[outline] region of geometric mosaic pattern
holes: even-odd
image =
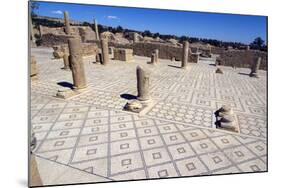
[[[62,60],[51,60],[47,58],[38,60],[39,79],[31,83],[31,123],[38,141],[35,154],[45,159],[52,161],[102,177],[110,181],[118,180],[158,178],[246,172],[267,171],[267,146],[266,139],[267,135],[266,100],[266,72],[261,71],[261,76],[258,80],[238,73],[248,73],[247,69],[234,69],[227,67],[223,67],[224,75],[214,74],[215,68],[203,62],[189,65],[189,69],[185,71],[167,66],[173,62],[162,60],[159,66],[153,68],[151,84],[152,94],[155,104],[146,115],[142,117],[122,110],[128,99],[122,98],[122,94],[136,95],[135,68],[137,64],[145,64],[149,58],[135,57],[138,61],[130,63],[115,62],[105,67],[99,65],[91,64],[91,56],[84,59],[89,91],[68,100],[62,100],[53,97],[58,89],[66,86],[60,82],[72,83],[71,73],[60,69],[63,65]],[[233,133],[212,129],[212,112],[224,104],[232,105],[241,129],[241,134]],[[39,52],[33,51],[35,55]]]

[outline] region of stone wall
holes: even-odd
[[[217,54],[221,57],[217,58],[221,65],[229,66],[244,67],[249,68],[252,64],[258,57],[262,58],[260,69],[267,70],[267,52],[258,51],[254,50],[240,50],[232,49],[226,50],[225,48],[213,47],[212,46],[211,51],[212,54]],[[176,60],[181,60],[182,56],[182,48],[167,44],[150,42],[150,43],[141,42],[131,43],[122,44],[122,43],[109,42],[109,46],[118,48],[122,48],[133,49],[134,56],[135,55],[150,57],[154,49],[159,49],[159,59],[172,59],[174,56]],[[62,35],[44,34],[38,42],[39,45],[51,47],[55,45],[67,44],[68,37],[66,35]],[[189,62],[196,62],[197,56],[196,54],[191,54],[196,52],[197,48],[190,44],[190,48],[193,53],[189,53]],[[95,43],[100,49],[100,42],[94,39],[89,40],[85,41],[89,43]]]
[[[82,52],[83,54],[81,55],[86,56],[91,55],[95,55],[97,54],[99,50],[97,45],[96,44],[82,43]],[[69,54],[69,52],[68,45],[66,44],[61,44],[63,45],[59,45],[53,46],[53,50],[54,50],[53,54],[55,58],[62,58],[64,54],[65,53]]]
[[[267,52],[260,51],[256,50],[238,50],[234,49],[226,50],[222,48],[212,48],[212,53],[214,54],[218,54],[219,56],[218,61],[219,61],[221,65],[230,66],[242,67],[246,68],[250,68],[255,61],[256,61],[258,57],[261,57],[262,58],[260,66],[260,69],[265,70],[267,70],[268,63],[267,60]]]

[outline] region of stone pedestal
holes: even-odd
[[[102,53],[103,58],[101,64],[106,65],[109,63],[109,53],[108,44],[108,40],[106,39],[101,39],[101,43]]]
[[[257,61],[254,63],[251,69],[251,73],[249,75],[250,77],[254,77],[258,78],[259,76],[258,77],[258,72],[260,65],[261,61],[261,57],[258,57]]]
[[[75,37],[68,39],[69,52],[70,58],[69,57],[71,69],[72,73],[74,89],[82,89],[87,87],[86,79],[85,74],[82,56],[81,43],[80,39]]]
[[[65,11],[64,14],[65,28],[65,33],[68,35],[72,34],[71,33],[70,23],[69,19],[69,15],[67,11]]]
[[[215,112],[216,120],[216,122],[215,123],[217,128],[219,128],[232,131],[235,132],[239,132],[239,127],[237,123],[237,121],[233,112],[233,111],[230,106],[223,105],[220,109]]]
[[[62,68],[65,70],[70,70],[69,58],[69,54],[66,54],[66,52],[63,56],[64,67]]]
[[[150,80],[150,72],[146,70],[139,66],[138,65],[136,70],[137,82],[137,90],[138,92],[137,99],[141,101],[146,101],[150,100],[149,90]]]
[[[188,59],[189,45],[188,41],[185,41],[183,44],[182,59],[182,61],[181,68],[186,69],[187,67]]]
[[[223,74],[223,71],[219,68],[217,68],[215,72],[215,73],[222,74]]]
[[[116,48],[114,50],[114,59],[117,60],[123,61],[130,62],[134,61],[133,55],[133,51],[132,49]]]

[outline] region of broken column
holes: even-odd
[[[182,62],[181,68],[185,68],[184,69],[187,67],[188,59],[189,44],[188,41],[185,41],[183,44],[182,60]]]
[[[223,105],[220,109],[215,112],[216,120],[216,124],[217,128],[221,128],[237,132],[239,132],[239,128],[234,115],[233,111],[230,106]]]
[[[223,73],[222,69],[218,67],[215,72],[215,73],[222,74],[223,74]]]
[[[99,37],[98,24],[96,19],[94,19],[95,29],[96,36],[96,40],[100,40]]]
[[[63,56],[64,67],[62,68],[65,70],[69,70],[70,69],[69,62],[69,54],[66,54],[66,52]]]
[[[150,100],[149,89],[149,81],[150,73],[146,70],[139,66],[138,65],[136,70],[137,80],[137,90],[138,92],[137,99],[141,101],[146,101]]]
[[[156,63],[156,55],[157,54],[153,53],[151,55],[151,60],[150,64],[155,65]]]
[[[65,32],[67,35],[71,34],[71,31],[69,19],[69,15],[67,11],[65,11],[64,14],[65,28]]]
[[[158,63],[159,61],[159,50],[157,49],[154,50],[155,58],[155,62]]]
[[[254,63],[251,69],[251,72],[249,76],[252,77],[258,77],[258,72],[260,65],[261,61],[261,57],[258,57],[257,61]]]
[[[69,57],[69,51],[67,47],[68,46],[61,46],[61,49],[63,53],[62,59],[63,57],[64,67],[62,69],[66,70],[70,70]]]
[[[82,89],[87,87],[85,74],[83,61],[82,56],[82,51],[81,42],[79,38],[75,37],[68,39],[69,54],[70,58],[69,59],[72,73],[74,89]]]
[[[133,43],[138,42],[138,35],[139,34],[135,33],[133,35],[133,42],[135,42]]]
[[[109,63],[109,53],[108,44],[108,40],[106,39],[101,39],[102,56],[103,56],[102,64],[105,65]]]

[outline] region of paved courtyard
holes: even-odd
[[[267,80],[265,71],[260,71],[260,78],[252,78],[248,76],[249,69],[222,67],[224,74],[215,74],[216,67],[205,61],[201,61],[197,64],[188,64],[188,69],[184,70],[177,68],[181,63],[161,59],[158,66],[146,65],[150,58],[135,56],[135,62],[129,63],[112,60],[108,66],[92,63],[92,56],[84,57],[84,61],[89,89],[85,92],[67,100],[55,98],[58,89],[68,87],[72,82],[72,76],[70,71],[61,70],[64,61],[52,59],[52,50],[47,48],[34,48],[31,53],[36,57],[39,74],[39,79],[31,82],[31,123],[38,141],[35,153],[41,177],[44,184],[63,184],[87,182],[97,182],[138,179],[149,179],[158,178],[248,172],[267,171]],[[151,95],[155,103],[144,117],[139,115],[121,110],[129,100],[123,96],[137,95],[136,80],[136,65],[142,65],[151,70]],[[241,130],[240,134],[213,128],[213,112],[225,104],[231,105],[236,115]]]

